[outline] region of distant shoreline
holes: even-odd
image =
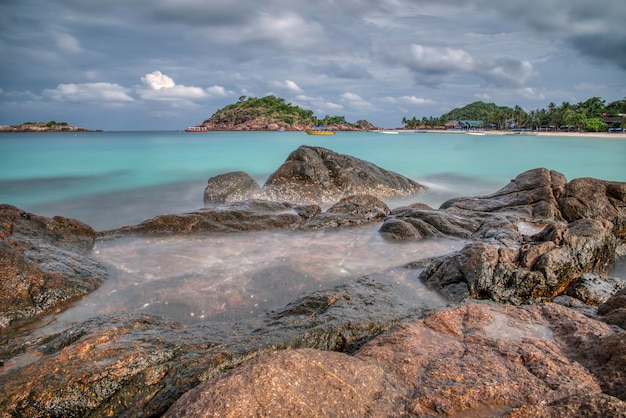
[[[626,139],[626,132],[613,133],[605,132],[543,132],[531,131],[532,136],[561,137],[587,137],[610,138],[619,138]],[[428,129],[409,129],[397,128],[392,131],[405,132],[419,132],[428,133],[451,134],[465,134],[469,131],[450,130]],[[478,131],[483,132],[487,135],[525,136],[524,134],[516,135],[509,131],[497,130],[490,130],[486,131]]]

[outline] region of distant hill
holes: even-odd
[[[498,111],[508,110],[512,111],[514,109],[504,106],[498,106],[493,103],[486,103],[481,101],[477,101],[460,108],[456,108],[445,114],[441,115],[440,120],[483,120],[487,119],[488,115],[492,114]]]
[[[284,99],[272,95],[261,98],[246,97],[242,96],[237,103],[230,104],[214,113],[211,117],[197,126],[205,126],[210,130],[262,131],[285,130],[305,130],[316,125],[324,125],[338,131],[378,129],[365,121],[358,121],[354,124],[349,123],[341,116],[332,117],[328,116],[321,120],[316,117],[312,111],[286,103]]]

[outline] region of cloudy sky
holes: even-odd
[[[609,102],[626,97],[626,2],[622,0],[305,0],[1,0],[0,15],[0,124],[55,120],[94,129],[115,130],[178,130],[209,118],[216,110],[245,96],[260,97],[273,94],[322,116],[345,116],[348,121],[365,119],[381,127],[399,127],[403,117],[435,116],[477,100],[510,106],[518,104],[527,110],[545,107],[550,102],[578,102],[597,95]]]

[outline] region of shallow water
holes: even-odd
[[[182,322],[191,323],[207,320],[234,320],[252,317],[279,308],[305,294],[328,288],[351,279],[367,275],[392,285],[402,299],[432,307],[445,305],[445,301],[424,286],[417,278],[420,270],[403,268],[404,264],[429,257],[441,255],[461,248],[462,244],[459,240],[440,239],[408,243],[395,243],[384,240],[377,232],[379,225],[362,228],[351,228],[338,231],[297,232],[281,231],[142,238],[125,238],[98,242],[93,255],[108,265],[112,276],[102,287],[56,317],[56,321],[68,323],[78,322],[97,315],[125,311],[141,311],[161,314]]]
[[[79,219],[100,230],[135,224],[159,214],[189,212],[202,207],[203,190],[209,177],[241,169],[255,178],[260,185],[301,144],[321,146],[372,162],[429,186],[428,192],[408,198],[388,201],[390,208],[421,201],[435,208],[452,197],[485,195],[497,191],[518,174],[531,168],[544,167],[563,173],[570,180],[579,176],[626,182],[626,141],[621,138],[520,137],[513,136],[405,133],[398,135],[381,135],[374,133],[338,133],[330,138],[318,138],[292,132],[214,132],[206,134],[187,134],[180,132],[107,132],[103,133],[0,134],[0,201],[43,216],[59,215]],[[220,235],[216,234],[161,238],[127,238],[98,242],[93,255],[108,264],[112,276],[101,288],[64,311],[42,320],[49,329],[58,330],[91,317],[106,313],[135,310],[158,313],[188,323],[206,320],[236,320],[281,307],[306,292],[327,288],[350,278],[369,275],[391,284],[402,298],[433,306],[446,303],[416,280],[420,271],[403,269],[402,264],[454,251],[463,245],[458,241],[442,240],[408,243],[390,243],[380,237],[375,226],[337,231],[296,233],[277,231]],[[534,232],[533,226],[525,226],[527,234]]]

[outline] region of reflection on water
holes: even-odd
[[[426,289],[417,278],[419,271],[402,268],[406,263],[455,251],[461,248],[462,242],[447,239],[405,243],[386,242],[377,232],[379,225],[369,227],[327,232],[270,231],[233,234],[209,234],[189,236],[125,238],[97,242],[94,255],[110,267],[111,277],[101,288],[56,317],[58,322],[77,322],[101,314],[135,310],[156,313],[187,323],[205,320],[229,320],[255,316],[267,311],[281,307],[304,293],[331,287],[347,279],[368,275],[393,285],[403,297],[432,306],[445,304],[436,294]]]

